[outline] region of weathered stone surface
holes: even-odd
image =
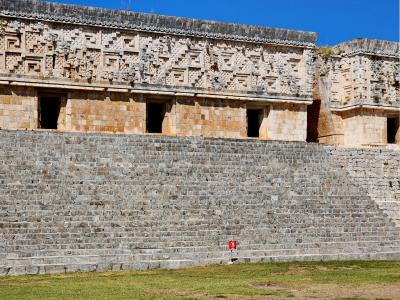
[[[309,100],[312,92],[312,50],[314,46],[315,34],[296,31],[194,20],[75,6],[27,0],[11,2],[0,1],[1,32],[0,37],[0,62],[0,78],[32,83],[35,78],[42,84],[60,84],[59,88],[65,88],[61,83],[85,86],[99,89],[112,88],[126,89],[161,90],[173,92],[195,92],[227,94],[239,94],[243,96],[283,98],[295,98],[299,101]],[[100,26],[88,26],[94,24]]]
[[[255,26],[182,18],[140,13],[133,12],[63,4],[32,0],[22,0],[14,1],[0,0],[0,8],[5,16],[11,16],[29,18],[45,21],[56,21],[66,23],[75,23],[85,25],[95,25],[103,27],[108,27],[124,29],[132,29],[159,33],[160,32],[189,35],[203,37],[262,42],[272,42],[312,46],[317,38],[316,33],[284,29]]]
[[[361,39],[357,39],[348,41],[329,49],[325,49],[326,54],[322,54],[325,61],[320,67],[320,73],[326,80],[327,85],[323,87],[327,92],[332,109],[338,109],[362,104],[376,107],[377,108],[388,106],[400,108],[400,91],[399,87],[400,73],[400,52],[399,47],[400,43],[379,40]]]
[[[10,131],[0,131],[0,271],[1,275],[31,274],[61,272],[172,268],[211,263],[225,263],[229,258],[227,243],[231,238],[239,241],[238,261],[247,262],[278,260],[355,259],[400,259],[400,229],[396,225],[398,217],[400,186],[395,182],[398,177],[398,152],[375,150],[351,150],[313,144],[169,137]]]
[[[319,116],[320,124],[320,142],[356,147],[373,146],[382,146],[388,144],[388,118],[397,118],[397,127],[400,121],[400,58],[399,43],[386,41],[363,39],[355,39],[338,45],[332,48],[324,48],[319,50],[320,58],[317,62],[317,81],[315,95],[316,99],[320,99],[325,112]],[[394,143],[400,146],[400,130],[398,130]]]
[[[381,149],[371,149],[367,151],[356,149],[352,150],[348,149],[332,148],[331,152],[335,158],[338,165],[344,168],[349,173],[350,179],[358,184],[378,205],[386,214],[400,226],[400,154],[396,151],[389,151]]]
[[[309,140],[354,147],[386,146],[389,142],[386,118],[397,118],[400,124],[400,80],[399,43],[364,39],[352,40],[328,49],[315,51],[315,33],[154,15],[29,0],[12,1],[0,0],[0,129],[41,129],[40,99],[45,94],[58,94],[62,103],[57,125],[57,130],[72,132],[106,132],[144,134],[148,132],[146,102],[160,101],[166,104],[161,134],[180,136],[200,136],[218,138],[248,138],[248,127],[246,109],[257,109],[263,112],[259,117],[259,138],[266,140],[307,141],[307,121],[313,136]],[[393,143],[400,145],[400,129]]]
[[[341,52],[348,54],[354,53],[361,54],[367,54],[376,56],[391,57],[398,57],[400,53],[400,44],[395,42],[381,40],[377,40],[362,38],[358,38],[360,39],[356,39],[341,43],[335,47]]]

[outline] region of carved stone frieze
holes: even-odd
[[[327,77],[326,83],[328,84],[329,99],[332,105],[337,107],[355,104],[388,105],[395,106],[400,106],[400,58],[399,43],[384,41],[361,39],[357,39],[339,45],[331,49],[329,55],[322,59],[323,63],[319,64],[319,70],[321,75]]]
[[[173,89],[216,90],[226,92],[239,92],[310,97],[312,93],[313,67],[310,63],[313,54],[309,46],[301,46],[248,42],[237,40],[197,37],[187,34],[173,34],[135,30],[117,29],[102,27],[91,27],[78,24],[45,20],[38,21],[31,18],[18,19],[5,17],[4,10],[1,19],[3,31],[0,37],[0,56],[4,58],[4,63],[0,65],[0,74],[11,77],[15,75],[44,78],[55,80],[70,80],[75,82],[128,85],[164,86]]]

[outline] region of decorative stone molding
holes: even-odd
[[[89,26],[97,26],[125,30],[130,30],[197,37],[273,44],[286,45],[290,45],[302,47],[313,47],[317,36],[317,33],[282,29],[244,25],[173,17],[116,10],[69,5],[32,0],[20,0],[16,1],[0,0],[0,15],[9,17],[26,18],[26,19],[82,25]]]
[[[338,45],[332,48],[326,48],[322,51],[318,51],[320,55],[320,61],[317,65],[320,75],[326,78],[326,90],[331,108],[338,109],[363,105],[365,106],[378,108],[385,107],[400,107],[400,43],[386,41],[363,39],[355,39]]]
[[[124,89],[165,90],[175,93],[222,93],[226,95],[233,93],[246,97],[256,97],[267,98],[276,97],[305,99],[310,100],[312,95],[314,70],[312,62],[315,34],[288,30],[278,29],[158,16],[128,12],[26,0],[11,2],[0,0],[0,17],[2,21],[3,32],[0,37],[0,76],[8,81],[25,78],[28,83],[33,79],[78,83],[83,86],[105,85],[108,89],[123,85]]]
[[[381,40],[377,40],[362,38],[358,38],[360,39],[356,39],[344,42],[336,46],[337,51],[342,53],[342,55],[348,55],[346,56],[357,55],[371,55],[392,57],[400,58],[400,43],[393,42]]]

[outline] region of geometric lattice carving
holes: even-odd
[[[29,53],[39,54],[43,54],[45,50],[45,42],[42,42],[39,33],[31,32],[26,32],[25,35],[25,46]]]
[[[40,74],[41,70],[41,61],[40,57],[39,59],[29,58],[31,59],[25,59],[25,72],[28,74]]]
[[[10,71],[11,73],[22,74],[24,73],[23,64],[23,59],[21,54],[17,53],[7,53],[6,56],[6,69]]]
[[[370,41],[363,46],[363,40],[354,40],[342,44],[333,50],[337,52],[332,57],[324,62],[325,74],[327,80],[329,95],[329,99],[336,105],[349,105],[353,103],[384,104],[389,104],[400,105],[400,83],[397,75],[400,71],[400,62],[395,53],[384,53],[384,47],[396,44],[392,43],[383,44],[379,41]],[[380,48],[383,48],[379,52],[375,52]]]
[[[20,35],[6,35],[5,39],[6,49],[7,50],[13,50],[20,49],[21,47],[21,39]]]
[[[290,47],[278,47],[239,42],[219,40],[207,41],[184,36],[127,31],[56,23],[41,23],[34,21],[21,20],[8,22],[3,40],[6,53],[6,65],[4,71],[32,76],[49,76],[55,79],[87,80],[112,83],[117,82],[124,84],[152,84],[203,89],[268,92],[296,95],[300,94],[309,95],[312,88],[312,73],[308,69],[313,68],[303,62],[311,60],[311,52],[305,52],[304,49],[294,50]],[[24,36],[24,43],[20,40]],[[0,36],[0,48],[2,42]]]

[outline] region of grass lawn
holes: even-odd
[[[400,261],[345,261],[339,262],[275,263],[224,265],[175,270],[158,270],[142,272],[123,272],[87,273],[35,276],[7,277],[0,277],[0,300],[25,299],[82,299],[86,300],[97,299],[248,299],[372,299],[376,300],[391,299],[400,299]]]

